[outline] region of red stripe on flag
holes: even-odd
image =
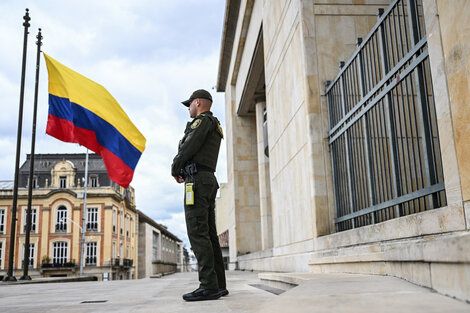
[[[78,127],[77,127],[71,122],[67,120],[59,118],[50,114],[48,116],[48,121],[46,131],[47,134],[65,142],[78,143],[84,146],[98,154],[100,154],[105,164],[110,179],[126,189],[131,182],[134,172],[130,167],[129,167],[118,157],[110,151],[98,143],[94,132],[90,130]]]

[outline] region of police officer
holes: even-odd
[[[197,259],[200,285],[198,289],[183,295],[183,299],[187,301],[213,300],[228,294],[225,277],[223,260],[216,229],[215,220],[215,197],[219,187],[214,174],[216,167],[221,140],[223,139],[223,133],[218,120],[211,112],[212,98],[208,91],[200,89],[193,92],[188,100],[181,102],[188,107],[190,116],[193,120],[187,123],[184,135],[179,143],[178,152],[173,161],[171,169],[172,175],[178,183],[185,183],[185,216],[188,235],[192,249]]]

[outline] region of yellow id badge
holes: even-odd
[[[188,205],[194,205],[194,196],[193,183],[186,183],[185,186],[185,191],[186,199],[185,204]]]

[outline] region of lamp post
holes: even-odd
[[[80,246],[80,272],[79,276],[82,277],[83,275],[83,262],[84,246],[85,242],[84,229],[81,225],[73,220],[73,219],[65,217],[61,219],[60,220],[60,221],[65,222],[68,220],[77,226],[81,231],[82,237],[81,235]]]

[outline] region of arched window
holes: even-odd
[[[61,206],[57,209],[56,216],[56,224],[55,231],[58,232],[67,232],[67,209],[65,206]]]

